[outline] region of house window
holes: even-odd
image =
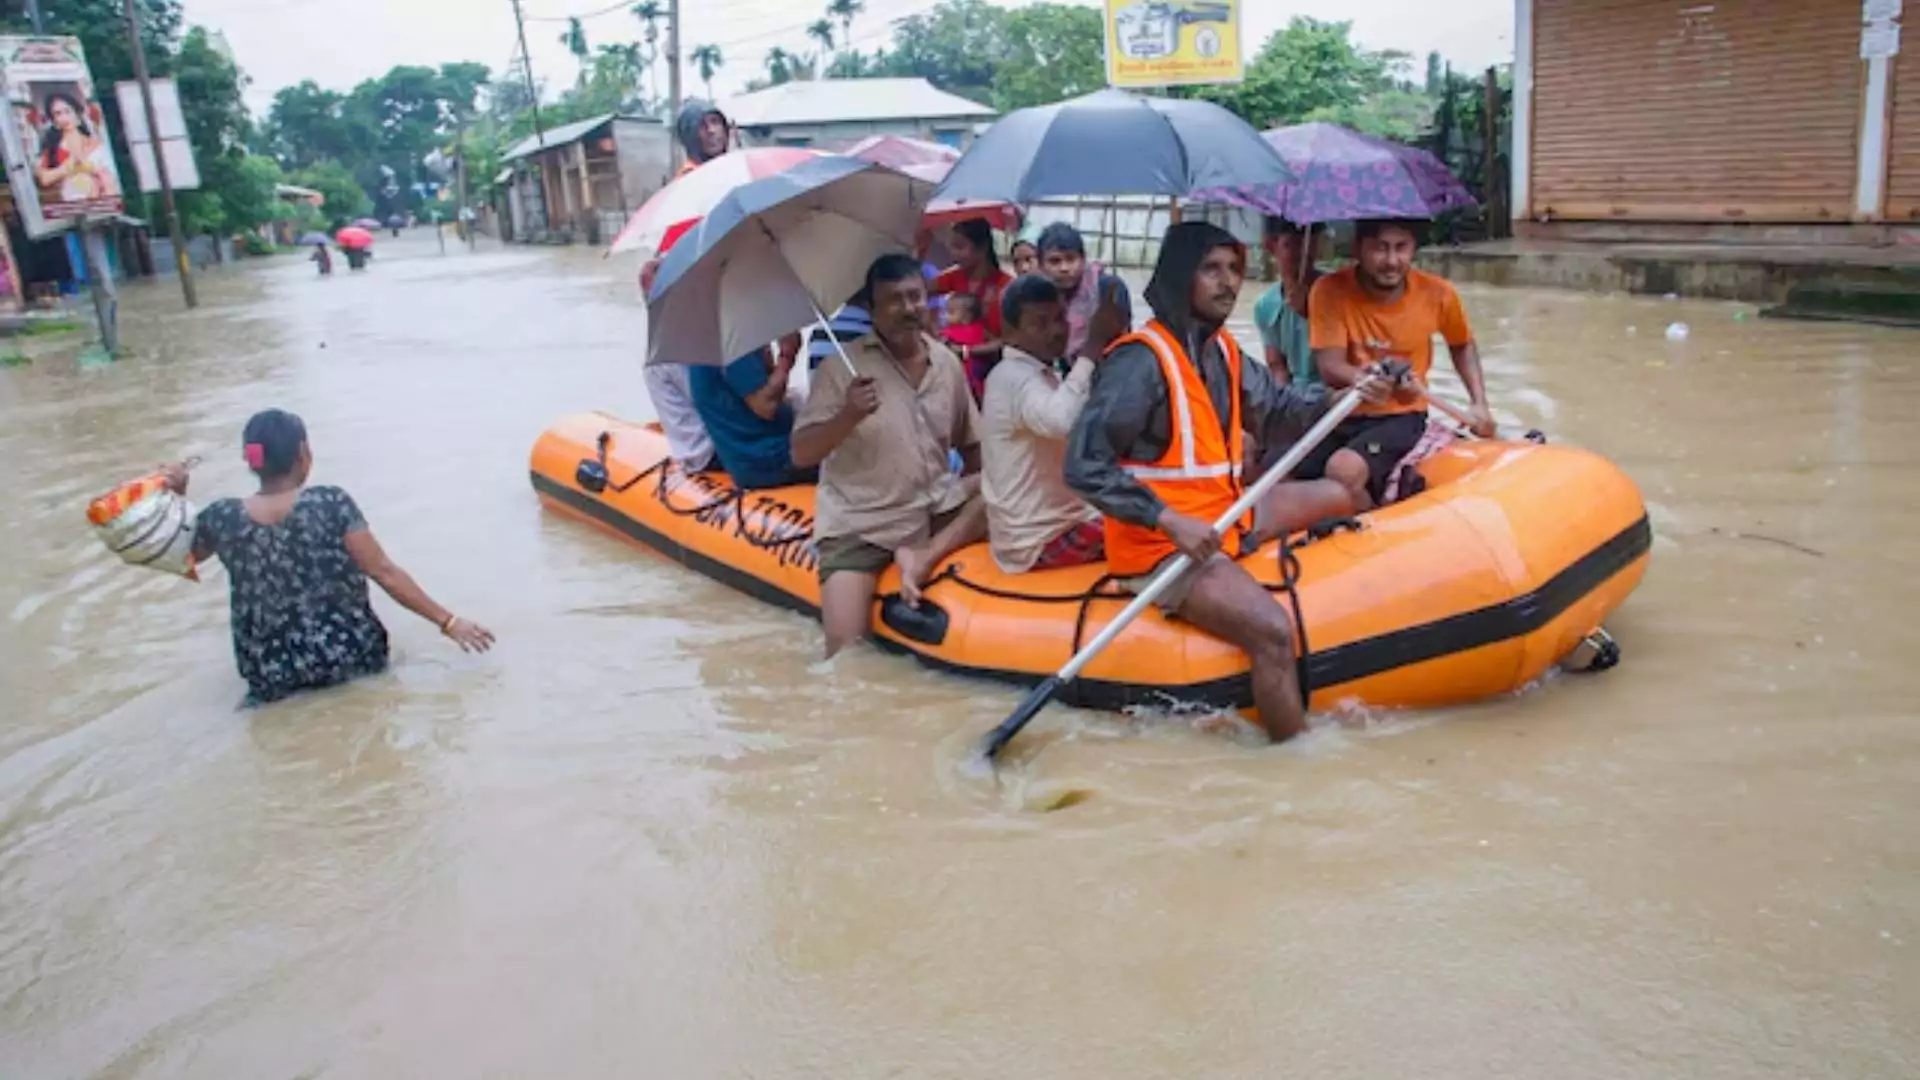
[[[807,136],[781,136],[776,141],[777,145],[782,147],[805,148],[811,145],[811,138]]]
[[[941,130],[934,133],[935,140],[944,145],[957,149],[961,148],[963,132],[959,130]]]

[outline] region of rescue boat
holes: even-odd
[[[1424,492],[1336,527],[1275,541],[1242,560],[1295,619],[1312,709],[1349,704],[1427,709],[1518,691],[1577,650],[1636,587],[1648,565],[1651,531],[1642,498],[1632,481],[1606,460],[1585,450],[1524,442],[1462,441],[1421,464]],[[744,492],[719,473],[689,474],[672,461],[660,427],[590,412],[565,416],[541,436],[531,454],[531,481],[544,505],[649,548],[766,602],[817,617],[820,592],[812,533],[815,494],[810,485]],[[1000,571],[984,543],[963,548],[934,568],[918,609],[900,600],[896,570],[883,576],[871,626],[875,642],[945,671],[1032,685],[1055,672],[1129,602],[1099,565],[1015,574]],[[1252,704],[1247,658],[1237,648],[1151,610],[1132,624],[1059,695],[1065,703],[1110,710],[1192,704],[1243,710]]]

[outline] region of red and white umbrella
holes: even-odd
[[[939,184],[960,158],[960,150],[939,143],[893,135],[875,135],[862,140],[844,151],[847,155],[889,166],[917,179]],[[975,217],[983,218],[1004,232],[1012,232],[1020,227],[1021,215],[1017,207],[1009,203],[944,200],[928,205],[923,226],[938,227]]]
[[[847,155],[895,168],[916,176],[915,167],[937,164],[943,164],[949,167],[961,157],[960,151],[940,143],[894,135],[874,135],[861,140],[844,150]]]
[[[749,183],[785,172],[797,165],[824,156],[818,151],[802,148],[772,147],[736,150],[705,163],[670,182],[635,212],[613,241],[606,255],[637,251],[651,257],[665,252],[679,236],[695,226],[710,210],[733,191]]]

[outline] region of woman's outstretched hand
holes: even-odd
[[[444,635],[457,643],[464,651],[472,653],[483,653],[489,650],[495,642],[495,635],[482,625],[465,619],[454,617],[443,631]]]
[[[159,471],[165,480],[167,487],[175,493],[181,495],[185,495],[187,491],[190,464],[186,462],[174,462],[160,465]]]

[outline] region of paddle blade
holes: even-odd
[[[1035,687],[1012,714],[984,738],[980,747],[979,757],[990,764],[1010,741],[1041,711],[1065,683],[1058,675],[1049,677]]]

